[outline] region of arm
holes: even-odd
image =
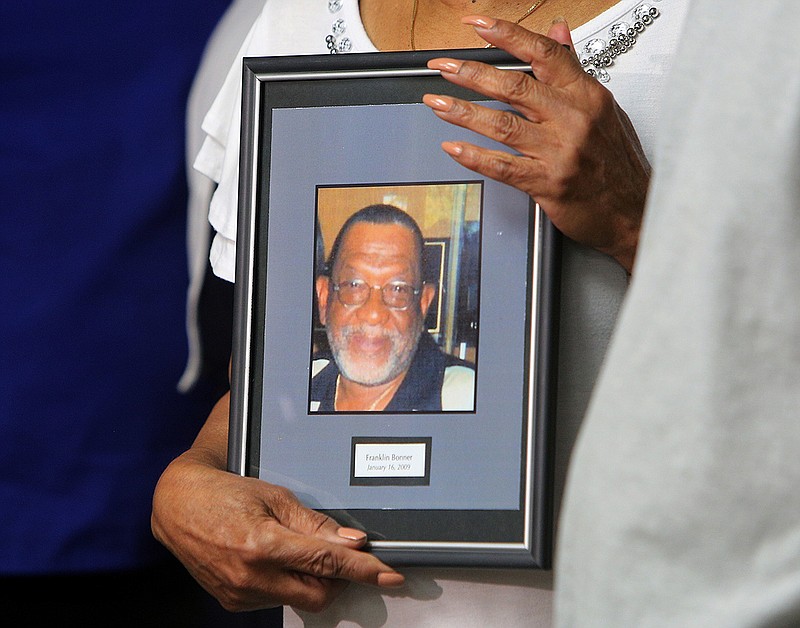
[[[285,604],[304,610],[319,611],[325,608],[350,581],[387,587],[403,584],[403,577],[370,554],[359,550],[367,539],[361,531],[341,528],[330,518],[302,506],[290,491],[255,478],[244,478],[226,471],[229,397],[228,393],[215,406],[191,448],[173,461],[162,474],[154,493],[152,519],[152,529],[156,538],[178,557],[197,581],[231,611],[251,610]]]
[[[522,115],[491,109],[448,96],[426,95],[424,101],[442,119],[507,145],[514,153],[484,148],[463,142],[445,142],[442,146],[459,164],[525,191],[539,203],[556,227],[573,240],[613,256],[629,273],[633,265],[651,170],[630,120],[607,89],[583,71],[574,53],[567,25],[562,22],[552,25],[547,38],[506,21],[474,16],[463,18],[487,41],[531,65],[536,78],[520,72],[503,71],[482,63],[445,58],[431,60],[429,67],[439,70],[446,80],[512,105]]]

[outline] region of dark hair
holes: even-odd
[[[360,223],[377,224],[394,224],[407,228],[412,232],[418,252],[419,275],[422,279],[424,246],[424,239],[420,228],[416,221],[407,213],[396,206],[384,204],[376,204],[362,208],[350,216],[345,222],[337,235],[324,268],[324,274],[328,276],[332,274],[341,244],[350,229],[355,225]]]

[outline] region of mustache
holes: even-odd
[[[348,340],[354,336],[362,336],[371,339],[382,339],[395,340],[402,335],[396,330],[372,327],[364,325],[346,325],[339,328],[339,334],[343,339]]]

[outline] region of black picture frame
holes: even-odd
[[[280,484],[293,490],[302,502],[370,535],[368,549],[392,565],[520,567],[546,569],[551,566],[553,526],[553,456],[560,237],[539,207],[524,193],[462,168],[439,148],[441,140],[460,140],[493,147],[493,142],[442,122],[420,102],[424,93],[450,94],[495,107],[507,106],[451,85],[425,64],[440,55],[478,60],[506,69],[526,70],[525,66],[502,51],[490,49],[244,58],[243,95],[233,354],[228,462],[230,471]],[[314,278],[321,265],[316,211],[319,186],[372,187],[433,186],[456,181],[481,185],[479,238],[478,273],[460,290],[458,332],[481,350],[475,362],[475,404],[471,412],[358,412],[315,415],[308,408],[309,348],[319,323],[315,316]],[[375,452],[378,459],[401,447],[418,464],[418,473],[358,476],[359,454]],[[425,241],[442,248],[442,258],[455,258],[450,238],[430,232]]]

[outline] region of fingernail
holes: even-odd
[[[367,536],[365,532],[356,529],[344,527],[342,527],[337,530],[337,534],[341,537],[349,540],[356,541],[360,541],[364,540]]]
[[[566,19],[562,16],[558,16],[553,19],[552,24],[566,23]]]
[[[403,575],[396,572],[383,572],[378,574],[377,582],[380,587],[393,588],[400,587],[405,583],[405,579]]]
[[[493,28],[497,22],[495,19],[479,15],[469,15],[461,18],[461,22],[464,24],[468,24],[478,28],[487,29]]]
[[[449,97],[427,94],[423,96],[423,103],[435,110],[449,112],[453,105],[453,100]]]
[[[451,155],[456,157],[460,156],[463,152],[463,147],[461,144],[448,141],[446,141],[441,144],[442,149],[447,153]]]
[[[442,72],[452,73],[454,74],[458,73],[463,64],[462,61],[450,59],[433,59],[427,64],[430,69],[438,70]]]

